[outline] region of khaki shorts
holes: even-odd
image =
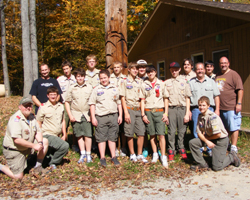
[[[132,137],[134,136],[134,132],[137,136],[144,136],[145,132],[145,126],[141,116],[141,111],[139,110],[137,111],[128,109],[128,111],[130,115],[131,122],[130,124],[124,123],[124,132],[126,137]]]
[[[72,123],[73,130],[73,134],[74,133],[76,137],[81,137],[83,136],[88,137],[92,137],[92,129],[91,122],[88,122],[84,116],[81,117],[81,122],[76,122]]]
[[[96,118],[98,122],[98,124],[95,130],[95,136],[97,143],[109,141],[116,142],[118,137],[119,128],[118,119],[118,114],[116,113],[112,114],[111,114],[103,116],[96,116]]]
[[[3,149],[3,153],[7,161],[7,163],[10,169],[14,175],[21,174],[27,166],[26,156],[29,154],[30,154],[30,149],[20,152],[21,151],[16,151]]]
[[[165,124],[162,120],[162,119],[164,112],[156,112],[146,111],[145,113],[147,117],[150,122],[149,124],[146,124],[146,131],[149,135],[153,136],[154,135],[165,135]]]

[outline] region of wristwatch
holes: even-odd
[[[241,103],[236,103],[239,105],[241,105]]]

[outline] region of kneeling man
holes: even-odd
[[[40,106],[38,110],[37,117],[37,121],[41,129],[42,129],[43,137],[48,139],[49,145],[49,147],[56,151],[55,152],[50,161],[49,164],[52,169],[56,169],[56,165],[60,164],[63,158],[67,153],[69,148],[69,144],[66,142],[67,136],[66,129],[66,125],[64,115],[64,107],[62,103],[57,102],[57,100],[59,93],[58,89],[54,86],[52,86],[47,89],[47,96],[49,100],[45,103]],[[58,137],[61,135],[62,133],[62,137]]]
[[[38,152],[37,157],[37,162],[35,167],[35,171],[42,171],[42,162],[44,157],[47,152],[48,148],[48,143],[47,139],[43,138],[42,133],[36,121],[34,114],[31,113],[33,104],[32,100],[29,98],[23,98],[19,104],[19,110],[15,114],[11,116],[7,126],[6,134],[3,141],[3,153],[7,161],[8,166],[0,165],[0,170],[10,177],[16,179],[23,179],[23,170],[27,167],[26,156],[31,153],[31,148]],[[34,143],[35,138],[37,141],[37,143]]]
[[[190,140],[189,144],[192,155],[194,159],[199,165],[192,165],[191,168],[193,170],[204,168],[208,168],[208,165],[204,159],[200,150],[204,142],[210,148],[212,149],[212,169],[216,171],[222,170],[230,164],[234,164],[236,167],[240,167],[240,160],[237,156],[236,152],[234,151],[226,155],[229,139],[227,138],[228,134],[224,126],[220,117],[213,112],[209,110],[210,102],[208,97],[202,96],[198,101],[199,109],[201,113],[198,115],[197,130],[198,138],[193,138],[195,139]]]

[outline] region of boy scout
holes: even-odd
[[[89,103],[90,107],[91,119],[92,124],[96,127],[96,131],[95,136],[97,143],[98,141],[98,146],[100,154],[100,162],[102,166],[106,167],[105,151],[106,149],[106,140],[108,143],[111,155],[111,161],[116,165],[120,165],[115,154],[116,145],[117,137],[118,139],[119,126],[122,122],[122,109],[119,98],[119,89],[115,86],[110,83],[110,74],[108,70],[101,70],[99,74],[101,84],[95,87],[90,97]]]
[[[113,65],[113,72],[110,77],[110,84],[113,84],[119,88],[121,84],[121,83],[126,76],[122,74],[122,72],[123,66],[121,62],[115,62],[111,65]],[[117,148],[116,151],[116,156],[126,156],[127,151],[126,150],[126,138],[124,134],[124,121],[119,127],[119,131],[118,144],[119,142],[119,137],[121,141],[121,144],[122,148],[120,149],[120,153]],[[119,148],[119,143],[118,146]]]
[[[137,62],[138,66],[138,77],[144,81],[147,77],[146,69],[147,65],[147,62],[146,61],[141,59],[142,60],[138,60]]]
[[[193,70],[194,64],[191,58],[186,58],[185,60],[184,58],[183,64],[184,74],[180,76],[183,78],[188,82],[193,78],[196,77],[196,73]]]
[[[169,161],[174,161],[175,141],[175,134],[177,128],[178,138],[178,144],[179,152],[184,160],[187,157],[184,146],[184,137],[186,130],[186,124],[189,120],[190,104],[190,99],[191,93],[189,85],[184,78],[182,78],[179,74],[181,70],[180,65],[176,62],[172,62],[170,65],[170,70],[172,77],[164,82],[168,92],[167,109],[165,112],[168,113],[168,121],[167,119],[168,127],[168,139],[169,143],[168,148],[168,155]]]
[[[85,76],[85,70],[81,68],[79,68],[74,71],[74,74],[76,78],[77,83],[71,86],[70,87],[65,100],[65,106],[72,124],[74,134],[77,138],[81,156],[78,162],[79,164],[84,162],[85,157],[87,162],[87,163],[92,162],[91,155],[92,133],[91,122],[90,124],[89,108],[88,101],[92,91],[92,87],[90,84],[86,84],[84,80]],[[86,146],[86,150],[85,152],[85,148]]]
[[[86,71],[85,82],[86,83],[91,84],[93,88],[100,84],[99,76],[99,71],[101,71],[95,68],[97,64],[97,59],[95,55],[91,54],[87,56],[86,59],[88,70]]]
[[[148,66],[146,72],[147,72],[148,80],[145,80],[142,86],[140,94],[141,102],[141,112],[142,118],[146,126],[146,131],[150,136],[150,140],[153,152],[153,157],[151,162],[156,163],[159,157],[157,150],[157,146],[156,142],[158,134],[159,138],[159,142],[161,151],[161,161],[163,166],[167,168],[168,167],[167,158],[165,154],[166,149],[165,132],[165,121],[167,120],[167,116],[164,112],[164,108],[166,108],[167,104],[166,98],[167,96],[167,92],[163,81],[159,80],[156,76],[157,73],[155,68],[152,66]]]
[[[11,116],[7,126],[6,133],[3,142],[3,153],[7,161],[8,166],[0,165],[0,170],[10,177],[16,179],[23,179],[23,170],[27,167],[26,156],[31,153],[31,148],[38,152],[37,157],[37,162],[34,171],[39,172],[44,172],[42,166],[42,162],[44,157],[47,152],[48,148],[48,143],[47,139],[43,138],[41,131],[39,128],[34,115],[31,113],[33,105],[32,99],[23,97],[19,104],[19,110],[15,114]],[[37,143],[34,143],[35,138],[37,141]]]
[[[60,163],[65,155],[67,154],[69,146],[67,142],[66,141],[67,137],[65,121],[64,114],[64,109],[63,104],[57,102],[58,94],[59,96],[58,89],[54,86],[52,86],[48,88],[47,92],[47,96],[49,100],[46,103],[42,104],[38,111],[37,116],[37,121],[39,125],[40,128],[42,129],[43,137],[48,139],[49,143],[49,147],[56,151],[55,152],[50,161],[49,164],[52,169],[56,169],[56,165],[60,164]],[[57,137],[62,133],[63,137]]]
[[[199,165],[192,165],[191,168],[193,170],[204,168],[208,168],[208,164],[205,161],[201,154],[200,149],[203,145],[205,142],[207,146],[212,149],[212,170],[218,171],[223,169],[230,164],[234,164],[236,167],[240,167],[240,160],[237,156],[236,151],[230,152],[227,156],[226,154],[229,140],[228,138],[228,134],[224,126],[220,117],[213,112],[208,109],[210,105],[210,101],[208,97],[202,96],[198,101],[200,113],[198,119],[197,128],[198,138],[193,138],[195,139],[190,140],[189,144],[192,155],[194,159]]]
[[[129,148],[130,152],[130,160],[135,162],[138,160],[142,161],[146,164],[148,162],[142,154],[142,149],[144,140],[145,126],[142,120],[142,118],[140,110],[140,102],[139,95],[141,88],[141,83],[142,85],[141,79],[137,78],[138,72],[138,67],[137,63],[129,63],[128,68],[128,72],[129,74],[127,78],[122,81],[121,86],[121,90],[120,94],[123,108],[124,112],[124,120],[125,118],[124,129],[125,135],[127,138]],[[136,133],[138,137],[137,142],[137,150],[138,156],[135,156],[133,139],[134,133]]]
[[[70,62],[66,60],[62,63],[62,65],[61,66],[63,70],[64,75],[59,76],[57,79],[58,82],[61,88],[62,92],[61,97],[62,95],[62,102],[65,103],[66,94],[68,91],[70,86],[76,83],[76,81],[75,76],[71,73],[72,71],[72,66]],[[72,150],[73,150],[77,152],[79,151],[78,145],[77,147],[76,143],[76,139],[74,135],[73,137],[73,141]],[[66,132],[68,129],[70,120],[68,115],[65,109],[65,114]]]

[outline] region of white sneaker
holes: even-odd
[[[130,157],[130,161],[137,162],[137,158],[135,154],[131,154]]]
[[[86,156],[87,155],[83,154],[79,157],[81,158],[78,160],[78,164],[84,163]]]
[[[167,156],[165,155],[160,157],[161,159],[161,160],[163,167],[168,168]]]
[[[117,148],[115,151],[115,156],[118,157],[119,157],[119,150]]]
[[[233,151],[237,153],[238,153],[238,150],[236,146],[235,145],[231,145],[231,148],[230,153],[234,152]]]
[[[157,152],[155,154],[154,152],[152,158],[151,163],[156,163],[159,158],[159,156]]]
[[[144,163],[148,163],[148,160],[141,154],[142,155],[138,155],[137,158],[138,161],[142,161]]]
[[[121,148],[120,151],[120,156],[122,157],[126,157],[126,154],[127,152],[125,148]]]
[[[91,155],[86,155],[86,162],[88,163],[92,162],[92,160]]]

